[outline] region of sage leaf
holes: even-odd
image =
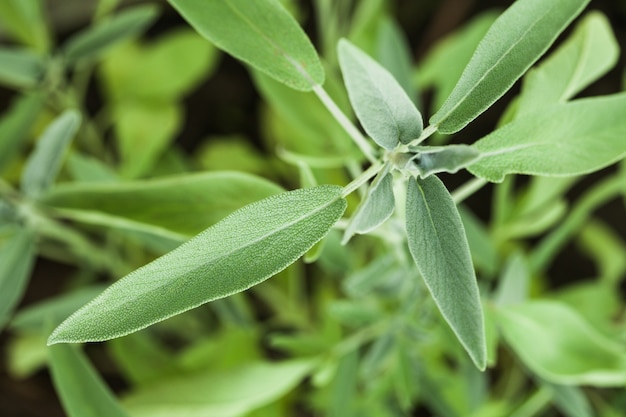
[[[626,153],[626,122],[623,116],[626,111],[626,94],[622,93],[608,96],[577,100],[571,103],[557,104],[525,116],[506,125],[481,139],[473,145],[481,154],[481,158],[469,166],[468,170],[475,175],[493,182],[501,182],[507,174],[513,173],[549,176],[569,176],[583,174],[598,170],[622,159]]]
[[[238,0],[208,1],[200,0],[168,0],[172,5],[194,29],[219,48],[294,89],[304,91],[311,91],[315,85],[323,84],[325,76],[324,70],[316,51],[305,33],[295,20],[285,9],[278,0],[264,0],[260,1]]]
[[[441,181],[435,175],[424,179],[409,178],[406,205],[406,224],[407,236],[410,252],[438,308],[477,367],[484,371],[486,364],[486,350],[484,318],[468,244],[459,214],[451,196]]]
[[[158,8],[153,5],[142,5],[124,11],[112,18],[82,31],[68,39],[63,46],[64,55],[67,62],[72,64],[80,60],[85,60],[97,58],[111,47],[120,42],[141,34],[147,29],[158,16]]]
[[[24,229],[18,229],[15,234],[5,241],[0,248],[0,329],[1,329],[14,308],[19,302],[26,288],[30,275],[35,256],[35,245],[36,237],[32,231]]]
[[[493,24],[477,48],[456,86],[442,107],[431,117],[430,122],[442,133],[454,133],[460,130],[500,98],[552,44],[557,37],[565,28],[584,8],[591,0],[518,0],[503,13]]]
[[[129,417],[123,409],[110,390],[104,383],[97,372],[77,346],[65,345],[49,346],[49,361],[52,379],[68,417]]]
[[[622,386],[626,383],[626,357],[623,346],[600,333],[570,308],[561,303],[553,301],[533,301],[521,305],[498,309],[498,319],[503,336],[527,367],[539,376],[552,383],[568,385]]]
[[[238,209],[246,205],[283,191],[281,187],[263,178],[244,173],[223,171],[225,172],[209,172],[179,175],[150,180],[138,180],[121,183],[74,183],[57,185],[41,200],[46,204],[55,208],[80,210],[86,212],[100,213],[101,220],[106,220],[106,215],[158,227],[189,236],[199,233]]]
[[[387,168],[379,173],[370,186],[366,195],[357,208],[345,231],[343,239],[344,244],[356,233],[363,234],[375,229],[390,217],[393,213],[395,206],[395,201],[393,191],[393,176]]]
[[[287,267],[325,236],[346,209],[346,202],[341,196],[343,188],[336,186],[319,186],[279,194],[249,205],[237,211],[173,251],[122,278],[56,328],[48,340],[50,344],[68,342],[102,341],[125,335],[210,301],[242,291],[261,282]]]
[[[26,137],[35,123],[43,104],[43,98],[41,94],[29,94],[18,98],[13,102],[0,121],[0,172],[11,163],[15,155],[20,149]]]
[[[21,88],[19,89],[35,87],[40,82],[43,77],[45,70],[44,64],[39,56],[25,49],[11,48],[2,47],[0,50],[0,83],[10,87]]]
[[[437,173],[446,172],[451,173],[455,173],[478,159],[480,155],[479,151],[468,145],[450,145],[439,147],[424,147],[422,146],[409,148],[417,154],[411,159],[412,164],[409,169],[415,170],[422,179]]]
[[[595,414],[589,401],[585,393],[581,387],[556,384],[553,384],[546,381],[541,381],[541,385],[549,389],[553,395],[553,404],[567,417],[594,417]]]
[[[47,191],[55,180],[57,176],[61,166],[64,154],[79,127],[81,118],[78,112],[73,110],[67,110],[50,124],[39,139],[33,152],[26,162],[21,179],[21,190],[28,196],[32,198],[37,198]]]
[[[572,97],[603,75],[616,64],[619,54],[619,47],[614,36],[607,18],[599,12],[590,12],[577,26],[575,31],[562,46],[561,46],[536,68],[531,69],[525,76],[516,114],[516,118],[554,103],[564,102]]]
[[[340,65],[351,103],[360,122],[367,133],[377,144],[386,149],[391,150],[397,146],[399,142],[406,143],[419,137],[423,128],[422,116],[404,90],[387,70],[347,40],[343,39],[339,42],[338,51]]]
[[[44,10],[44,3],[41,1],[5,0],[0,2],[0,24],[6,32],[13,38],[26,45],[31,46],[38,52],[48,52],[51,42],[51,38],[48,32],[48,25]]]

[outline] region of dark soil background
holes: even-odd
[[[209,134],[223,134],[240,133],[258,141],[258,128],[250,115],[257,114],[259,99],[245,69],[234,59],[224,56],[216,74],[186,99],[187,121],[178,141],[186,152],[192,153],[201,140]],[[473,16],[490,8],[506,8],[512,0],[446,0],[434,1],[396,0],[396,12],[400,23],[408,35],[414,54],[415,61],[419,61],[436,41],[465,23]],[[0,362],[0,417],[64,417],[64,413],[46,371],[41,371],[26,380],[13,380],[4,369],[6,359]],[[63,39],[87,23],[95,2],[91,0],[46,0],[48,15],[58,38]],[[57,295],[63,278],[73,271],[71,267],[40,259],[37,264],[22,306]],[[555,286],[592,276],[594,272],[592,265],[570,244],[548,271]],[[595,9],[603,11],[609,18],[622,48],[626,45],[626,0],[593,0],[588,10]],[[469,142],[481,137],[492,130],[500,114],[519,87],[516,87],[488,111],[465,129],[463,134]],[[622,89],[622,78],[626,59],[622,57],[618,66],[602,79],[583,92],[582,95],[597,95],[616,92]],[[615,201],[600,210],[598,214],[626,239],[626,225],[623,201]],[[89,348],[97,365],[113,389],[120,390],[125,386],[104,355],[95,348]],[[161,18],[149,31],[149,37],[186,23],[162,0],[163,12]],[[489,188],[485,188],[466,201],[482,218],[488,218],[491,197]],[[570,193],[573,198],[604,174],[598,173],[585,180]],[[0,87],[0,110],[5,110],[15,93]],[[460,175],[443,177],[451,189],[468,178]],[[100,106],[97,89],[93,88],[87,105],[95,110]],[[7,332],[0,334],[0,355],[4,357],[8,337]],[[315,40],[315,23],[309,18],[305,27]],[[229,108],[239,108],[240,117],[224,110]],[[305,10],[311,11],[310,1],[302,1]],[[6,43],[0,28],[0,43]],[[127,1],[122,4],[140,3],[136,0]]]

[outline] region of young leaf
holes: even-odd
[[[441,133],[454,133],[462,129],[503,95],[550,46],[561,32],[584,8],[591,0],[518,0],[495,21],[477,48],[456,86],[442,107],[429,120]]]
[[[79,113],[73,110],[68,110],[54,120],[47,128],[39,139],[35,149],[26,162],[21,180],[21,189],[28,196],[32,198],[37,198],[47,191],[54,181],[60,169],[62,161],[66,148],[68,147],[80,124],[80,117]]]
[[[423,180],[410,178],[408,184],[406,214],[406,225],[409,248],[417,267],[442,314],[478,368],[484,371],[486,364],[486,349],[483,313],[468,244],[458,211],[449,193],[441,181],[434,175]]]
[[[383,169],[374,180],[368,190],[367,194],[358,207],[345,231],[343,239],[344,244],[356,233],[363,234],[375,229],[391,216],[395,207],[395,203],[393,191],[393,176],[388,169]]]
[[[478,159],[480,155],[479,151],[472,147],[467,145],[450,145],[442,147],[428,147],[420,146],[409,149],[417,154],[411,159],[412,165],[408,168],[416,170],[420,177],[423,179],[434,174],[444,172],[455,173]]]
[[[514,173],[551,176],[568,176],[588,173],[605,167],[623,158],[626,153],[626,122],[623,116],[626,111],[626,93],[590,98],[563,104],[557,104],[525,116],[506,125],[478,141],[473,145],[481,154],[481,158],[467,168],[475,175],[493,182],[501,182],[507,174]]]
[[[35,123],[43,104],[43,97],[39,94],[28,94],[17,99],[12,104],[10,109],[5,112],[3,117],[0,121],[0,173],[11,161],[20,148],[25,138]]]
[[[613,34],[607,18],[599,12],[590,12],[577,26],[576,30],[568,40],[538,67],[530,70],[524,78],[523,88],[519,100],[516,118],[552,104],[566,101],[604,74],[616,64],[619,54],[619,47]]]
[[[210,301],[242,291],[265,280],[288,266],[324,237],[345,210],[346,202],[341,196],[342,188],[335,186],[321,186],[278,194],[242,208],[173,251],[124,277],[91,302],[72,315],[53,332],[49,339],[50,344],[68,342],[101,341],[125,335]]]
[[[109,183],[65,184],[54,187],[43,199],[44,203],[56,208],[71,209],[102,213],[119,218],[124,218],[140,223],[156,226],[187,235],[197,234],[243,206],[283,191],[281,187],[260,177],[237,172],[207,172],[181,175],[151,180],[139,180],[120,183]]]
[[[40,82],[43,77],[44,71],[44,64],[40,57],[24,49],[8,48],[0,48],[0,83],[11,87],[22,88],[30,88],[35,86]]]
[[[0,248],[0,329],[3,327],[6,320],[20,300],[28,282],[35,255],[35,235],[31,231],[23,229],[19,229],[13,236],[4,242]]]
[[[421,115],[404,90],[387,70],[347,40],[341,39],[338,49],[340,65],[350,100],[360,122],[367,133],[379,145],[386,149],[391,150],[397,146],[398,142],[407,143],[419,137],[422,131],[423,123]]]
[[[158,16],[158,8],[153,5],[142,5],[122,12],[118,15],[91,28],[86,29],[70,38],[63,47],[65,58],[70,65],[77,61],[96,58],[115,44],[141,34]]]
[[[626,355],[622,346],[600,333],[585,321],[573,310],[561,303],[552,301],[536,301],[513,307],[498,310],[500,328],[506,340],[521,359],[531,370],[541,377],[556,384],[575,385],[622,386],[626,383]]]
[[[308,38],[296,21],[284,8],[278,0],[264,0],[260,1],[238,0],[207,1],[201,0],[169,0],[173,7],[203,36],[221,49],[294,89],[304,91],[311,91],[314,86],[323,84],[325,75],[323,68],[316,51]]]
[[[77,346],[63,345],[49,347],[50,368],[54,384],[68,417],[128,417],[128,414],[124,411],[111,392],[101,379],[96,371],[82,353]]]

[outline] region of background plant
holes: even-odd
[[[82,266],[62,296],[19,311],[8,324],[14,333],[9,362],[15,374],[26,374],[41,365],[45,354],[58,392],[68,415],[82,415],[93,406],[103,415],[281,415],[293,415],[301,409],[332,415],[405,415],[421,405],[440,415],[537,415],[554,407],[566,415],[614,415],[622,408],[623,393],[606,387],[624,387],[625,363],[619,289],[624,270],[622,238],[598,221],[587,222],[595,208],[625,193],[623,169],[608,173],[568,207],[566,194],[583,175],[620,161],[626,152],[623,93],[571,100],[616,64],[618,48],[606,18],[596,11],[579,18],[573,31],[551,54],[524,76],[521,91],[504,112],[499,127],[479,140],[443,136],[460,131],[497,100],[527,71],[589,2],[520,0],[500,15],[483,15],[437,46],[413,71],[402,34],[380,1],[355,5],[353,20],[342,7],[322,0],[313,4],[321,26],[323,62],[298,24],[280,2],[171,0],[172,5],[205,39],[249,65],[256,86],[268,105],[262,121],[279,160],[265,160],[240,139],[212,141],[196,162],[169,148],[182,121],[180,99],[212,69],[218,52],[188,29],[145,43],[128,40],[146,29],[158,11],[148,4],[112,14],[112,2],[101,2],[93,27],[75,35],[50,52],[37,3],[8,3],[6,16],[23,16],[34,29],[14,34],[34,49],[6,48],[0,52],[2,81],[25,92],[5,116],[1,130],[7,175],[3,183],[2,314],[7,322],[25,287],[36,251],[47,257]],[[574,235],[597,265],[598,278],[554,292],[544,288],[549,264]],[[120,406],[79,351],[65,344],[45,347],[44,338],[61,321],[47,343],[112,340],[105,345],[130,385]],[[497,183],[488,227],[461,203],[489,181]],[[93,74],[104,87],[105,106],[94,117],[82,105]],[[476,177],[450,194],[436,174],[456,173],[465,168]],[[431,115],[424,128],[417,87],[435,87]],[[22,167],[19,160],[22,143],[44,118],[39,139]],[[94,283],[102,272],[115,278],[130,273],[65,320],[71,313],[103,290]],[[210,166],[231,158],[236,170],[189,173],[192,163]],[[154,262],[130,272],[207,228],[211,227]],[[141,331],[136,331],[209,301],[214,302]],[[60,182],[54,181],[75,135]],[[294,261],[301,256],[319,266],[306,268]],[[276,274],[275,278],[238,295],[233,295]],[[487,365],[499,371],[493,377],[481,372]],[[536,175],[514,184],[514,174]],[[294,168],[300,176],[298,185],[290,181]],[[339,86],[339,66],[348,94]],[[354,125],[357,118],[367,137]]]

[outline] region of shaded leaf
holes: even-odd
[[[11,161],[20,148],[39,115],[43,102],[42,96],[38,94],[29,94],[16,99],[12,104],[10,109],[6,110],[0,122],[0,173]]]
[[[441,181],[434,175],[423,180],[410,178],[408,184],[406,214],[406,225],[409,248],[415,262],[434,300],[445,319],[478,368],[484,370],[486,365],[486,351],[483,313],[468,244],[460,217],[451,196]]]
[[[35,87],[42,79],[44,74],[45,68],[41,58],[35,54],[25,49],[11,48],[4,47],[0,49],[0,83],[10,87],[20,88],[28,88]]]
[[[199,33],[221,49],[294,89],[309,92],[314,86],[324,84],[324,71],[316,51],[305,33],[295,20],[277,0],[256,1],[240,0],[207,1],[199,0],[168,0],[172,5]]]
[[[32,231],[24,229],[18,229],[13,236],[4,242],[0,248],[0,329],[2,329],[13,309],[19,302],[26,288],[30,275],[35,256],[35,248],[36,236]]]
[[[326,235],[345,210],[346,202],[341,196],[342,188],[335,186],[320,186],[276,195],[244,207],[171,252],[124,277],[62,323],[49,338],[49,343],[96,341],[106,340],[128,334],[200,305],[250,288],[286,268]]]
[[[429,120],[441,133],[454,133],[460,130],[500,98],[550,46],[561,32],[584,8],[591,0],[555,0],[548,2],[541,0],[518,0],[503,13],[494,23],[478,46],[456,86],[444,104]]]

